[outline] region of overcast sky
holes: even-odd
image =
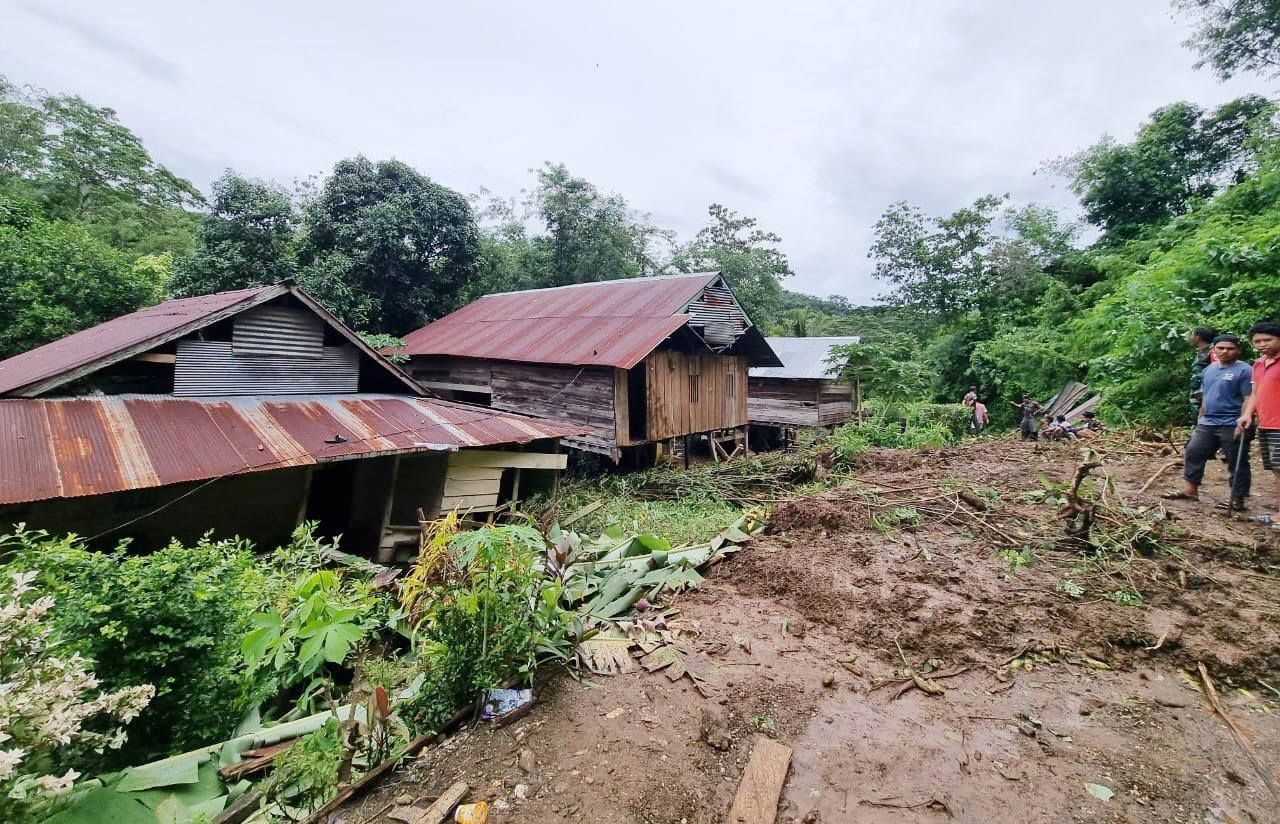
[[[1180,44],[1188,32],[1163,0],[943,0],[811,2],[555,2],[329,2],[215,2],[0,0],[0,72],[10,78],[114,108],[158,160],[205,189],[227,167],[287,184],[359,152],[375,159],[397,157],[453,189],[515,195],[532,181],[528,170],[550,159],[566,166],[688,239],[705,221],[707,204],[720,201],[781,235],[796,273],[791,289],[869,302],[879,291],[866,256],[873,223],[889,203],[905,199],[933,213],[947,213],[986,193],[1009,193],[1020,203],[1072,204],[1061,182],[1034,174],[1042,161],[1088,146],[1106,132],[1127,139],[1151,110],[1180,98],[1211,106],[1248,91],[1270,91],[1260,80],[1218,84]]]

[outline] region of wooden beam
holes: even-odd
[[[459,467],[451,467],[446,470],[446,483],[462,481],[491,481],[495,483],[500,480],[504,467],[482,467],[463,466]]]
[[[725,820],[726,824],[771,824],[776,820],[778,803],[786,778],[792,755],[792,749],[763,735],[756,735],[750,759],[745,769],[733,803]]]
[[[485,495],[444,496],[441,501],[441,511],[446,512],[456,509],[462,510],[473,509],[491,509],[496,507],[498,494],[496,493]]]
[[[445,485],[444,492],[444,497],[454,497],[466,495],[497,494],[500,487],[500,478],[468,480],[457,480],[450,477]]]
[[[172,364],[176,363],[176,354],[156,353],[143,353],[133,357],[132,360],[136,361],[153,363],[168,364]]]
[[[422,386],[432,390],[469,392],[483,394],[493,394],[490,386],[448,382],[419,380],[419,382]]]
[[[466,449],[450,454],[449,467],[492,467],[538,469],[564,469],[567,465],[567,456],[562,454],[471,449]]]
[[[258,789],[247,791],[228,806],[212,820],[212,824],[240,824],[260,810],[261,793]]]

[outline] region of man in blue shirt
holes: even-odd
[[[1217,361],[1206,366],[1202,374],[1200,407],[1197,425],[1185,448],[1184,459],[1184,489],[1163,495],[1167,499],[1197,499],[1206,464],[1221,449],[1225,450],[1230,473],[1231,500],[1219,507],[1235,511],[1243,510],[1250,491],[1251,479],[1246,434],[1238,423],[1245,400],[1252,393],[1252,369],[1239,361],[1241,346],[1239,339],[1232,335],[1221,335],[1214,338],[1213,347]]]

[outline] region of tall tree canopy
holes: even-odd
[[[373,162],[362,156],[338,162],[316,197],[306,208],[299,254],[301,284],[351,326],[376,333],[403,334],[453,309],[461,285],[476,272],[480,240],[472,211],[465,197],[432,181],[399,160]]]
[[[81,221],[110,244],[128,253],[181,252],[189,247],[194,216],[186,210],[204,204],[196,187],[154,160],[138,136],[118,121],[114,110],[93,105],[76,96],[39,94],[19,88],[0,76],[0,191],[38,200],[46,217]]]
[[[564,164],[547,163],[532,171],[536,184],[520,201],[497,198],[484,189],[478,197],[482,223],[480,276],[464,290],[467,300],[497,291],[510,291],[643,276],[659,273],[665,268],[672,234],[653,226],[646,215],[636,212],[620,194],[603,192],[587,179],[572,174]]]
[[[780,281],[793,273],[786,256],[780,249],[781,239],[778,235],[759,228],[757,219],[740,215],[720,204],[712,204],[708,209],[710,220],[689,245],[678,252],[673,264],[683,272],[718,271],[724,276],[754,322],[767,330],[781,321],[783,292]]]
[[[1134,142],[1124,145],[1108,137],[1088,149],[1050,165],[1071,179],[1074,192],[1080,197],[1087,221],[1104,230],[1106,242],[1114,244],[1137,237],[1143,230],[1185,213],[1195,204],[1211,197],[1231,182],[1242,179],[1256,163],[1257,138],[1269,134],[1276,105],[1261,96],[1250,95],[1228,102],[1212,111],[1184,101],[1157,109],[1140,129]]]
[[[869,256],[876,261],[875,276],[892,284],[896,288],[884,298],[894,305],[944,320],[951,320],[975,307],[980,296],[983,283],[985,254],[995,239],[991,226],[1005,197],[986,196],[946,217],[928,217],[917,207],[904,202],[892,204],[875,224],[875,237]]]
[[[201,217],[196,232],[196,250],[175,263],[169,292],[176,296],[196,295],[278,282],[297,274],[293,246],[297,220],[293,204],[286,192],[264,181],[246,178],[229,170],[213,184],[210,210]]]
[[[7,357],[160,300],[168,272],[168,256],[143,256],[133,260],[96,237],[83,224],[45,219],[34,204],[10,201],[0,207],[0,358]]]
[[[1280,76],[1280,0],[1174,0],[1174,5],[1190,17],[1195,25],[1194,35],[1184,44],[1196,50],[1200,57],[1195,67],[1209,66],[1220,79],[1226,80],[1244,71],[1271,77]]]

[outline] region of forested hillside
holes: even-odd
[[[997,415],[1025,391],[1043,399],[1067,378],[1084,379],[1106,393],[1108,414],[1135,421],[1175,422],[1184,414],[1185,331],[1200,323],[1239,332],[1254,320],[1279,316],[1280,143],[1274,102],[1259,96],[1242,97],[1210,110],[1182,100],[1157,109],[1126,139],[1105,136],[1072,156],[1047,160],[1037,174],[1056,176],[1078,196],[1080,210],[1067,215],[994,192],[939,216],[906,202],[887,204],[866,254],[885,290],[877,306],[854,306],[844,297],[817,298],[785,289],[792,271],[782,238],[729,207],[712,203],[703,229],[684,241],[612,193],[551,162],[531,171],[530,188],[515,199],[487,191],[465,196],[397,160],[342,159],[328,173],[287,187],[228,171],[210,185],[210,198],[160,164],[112,111],[76,97],[25,88],[0,78],[0,355],[7,356],[170,295],[189,295],[295,278],[347,322],[369,333],[402,334],[484,293],[711,268],[723,271],[760,326],[787,335],[861,334],[858,360],[872,396],[953,400],[974,383]],[[1275,71],[1279,14],[1269,4],[1178,1],[1175,5],[1197,25],[1190,45],[1219,76]]]

